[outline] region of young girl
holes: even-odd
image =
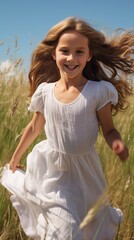
[[[35,113],[30,123],[28,124],[7,168],[3,169],[3,175],[0,182],[12,193],[11,200],[18,213],[22,227],[27,235],[34,239],[61,240],[91,240],[95,239],[100,240],[112,240],[116,234],[116,230],[122,217],[122,213],[120,209],[114,208],[107,202],[83,230],[78,230],[81,222],[88,212],[94,205],[107,188],[100,161],[94,147],[98,132],[99,127],[101,127],[105,140],[116,155],[122,160],[128,159],[128,150],[121,138],[120,134],[115,127],[112,120],[112,114],[122,110],[126,107],[126,97],[132,93],[132,89],[127,80],[129,75],[134,73],[134,61],[133,57],[134,35],[132,32],[125,32],[118,36],[110,40],[106,39],[102,33],[96,30],[83,20],[71,17],[52,27],[45,38],[33,53],[30,72],[29,74],[31,102],[29,110]],[[36,145],[28,156],[27,161],[27,169],[25,173],[19,169],[21,157],[33,141],[43,130],[44,126],[47,139]]]

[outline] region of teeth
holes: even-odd
[[[74,66],[68,66],[69,69],[74,69],[76,67]]]
[[[73,69],[74,69],[78,66],[71,66],[73,65],[70,66],[66,65],[67,68],[72,70]]]

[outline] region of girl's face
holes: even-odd
[[[88,60],[89,61],[91,57],[91,55],[88,45],[88,38],[85,36],[75,31],[65,31],[60,37],[57,45],[55,50],[53,54],[53,57],[56,61],[57,66],[60,72],[61,77],[65,77],[73,79],[73,78],[80,77],[82,76],[82,72]]]

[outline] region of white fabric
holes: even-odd
[[[89,210],[106,189],[106,182],[102,170],[100,160],[94,148],[98,132],[98,121],[96,111],[100,109],[109,102],[116,104],[118,100],[118,95],[116,90],[112,84],[104,81],[98,82],[88,81],[79,96],[73,102],[66,104],[59,102],[54,95],[54,87],[55,83],[41,83],[31,99],[29,110],[34,112],[39,111],[43,113],[46,119],[45,130],[47,139],[36,145],[28,156],[27,161],[27,168],[26,173],[18,170],[13,174],[6,166],[2,174],[1,183],[12,193],[11,200],[18,213],[23,228],[26,234],[34,239],[59,240],[87,240],[112,240],[116,233],[116,229],[121,219],[122,214],[120,210],[113,208],[109,205],[105,206],[95,217],[93,221],[82,231],[78,230],[79,225]]]

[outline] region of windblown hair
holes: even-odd
[[[93,28],[87,23],[84,20],[75,18],[76,17],[71,17],[64,20],[52,27],[44,39],[35,50],[33,53],[31,61],[31,66],[29,74],[30,88],[30,97],[34,93],[39,84],[43,82],[54,82],[60,79],[60,74],[52,55],[58,43],[60,37],[63,32],[68,31],[76,31],[82,34],[88,38],[89,46],[90,51],[92,56],[91,60],[86,65],[83,71],[83,76],[88,79],[94,81],[99,81],[104,80],[110,82],[114,85],[118,92],[119,99],[117,105],[112,107],[116,112],[124,110],[127,106],[127,102],[126,97],[132,94],[133,89],[133,85],[131,79],[134,72],[134,31],[122,31],[119,35],[117,30],[115,35],[110,38],[106,38],[103,33]]]

